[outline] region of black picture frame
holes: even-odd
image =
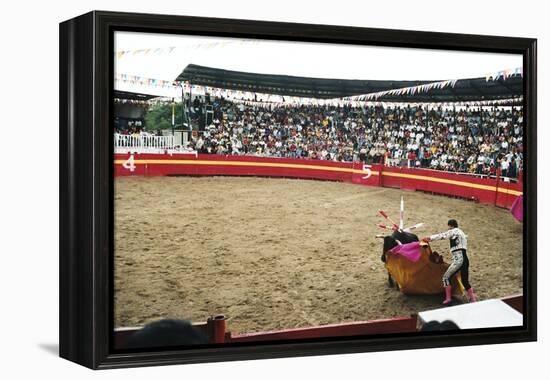
[[[314,355],[535,341],[537,336],[536,240],[537,198],[536,141],[537,98],[536,61],[537,39],[395,30],[195,17],[93,11],[60,24],[60,287],[60,356],[90,368],[97,369]],[[113,314],[113,150],[111,125],[113,80],[113,35],[114,31],[126,31],[266,39],[465,51],[509,53],[523,54],[525,148],[527,152],[524,165],[525,178],[523,260],[524,295],[523,299],[524,323],[522,327],[435,334],[398,334],[378,336],[251,344],[169,351],[114,352],[112,348]]]

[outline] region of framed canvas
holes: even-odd
[[[208,18],[95,11],[60,23],[60,356],[93,369],[518,342],[536,341],[536,39]]]

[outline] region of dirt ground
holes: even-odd
[[[376,212],[380,207],[398,220],[400,196],[405,196],[405,225],[423,222],[427,225],[417,233],[422,236],[444,231],[449,218],[455,218],[469,237],[470,281],[480,300],[522,293],[522,225],[515,221],[507,210],[458,199],[420,193],[342,183],[306,180],[230,177],[122,177],[115,179],[115,327],[138,326],[160,318],[181,318],[199,322],[215,314],[224,314],[229,318],[228,329],[233,332],[253,332],[410,315],[419,311],[440,307],[442,296],[407,296],[388,286],[386,270],[380,260],[382,241],[373,237],[384,231],[375,225],[384,221]],[[433,249],[439,251],[449,262],[448,242],[432,242]]]

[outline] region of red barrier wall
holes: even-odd
[[[512,182],[498,181],[498,189],[495,202],[496,206],[502,207],[510,209],[516,198],[523,193],[523,182],[510,183]]]
[[[360,322],[356,322],[301,328],[264,332],[234,335],[230,333],[226,334],[225,342],[229,343],[286,340],[315,338],[338,337],[397,333],[412,332],[416,332],[417,320],[416,315],[409,317],[397,317],[393,318]]]
[[[283,177],[328,180],[348,182],[374,186],[378,186],[379,165],[365,167],[360,163],[348,163],[317,160],[274,158],[247,156],[228,156],[201,154],[197,155],[191,154],[132,154],[115,154],[115,176],[155,176],[178,175],[192,175],[209,176],[218,175],[251,176]],[[129,160],[132,155],[134,160]]]
[[[499,179],[480,178],[462,174],[421,169],[412,169],[392,167],[384,167],[380,165],[364,165],[360,163],[348,163],[318,160],[258,157],[252,156],[233,156],[197,154],[115,154],[115,176],[156,176],[179,175],[211,176],[216,175],[282,177],[340,181],[372,186],[380,186],[412,190],[419,190],[477,200],[482,203],[495,205],[501,207],[510,208],[516,197],[522,194],[524,185],[521,181],[516,183],[506,182]]]
[[[193,327],[199,330],[209,337],[209,343],[230,343],[253,342],[303,339],[368,335],[397,333],[416,332],[417,322],[417,316],[413,315],[409,317],[397,317],[386,319],[354,322],[289,329],[251,333],[235,334],[226,331],[227,328],[225,319],[217,319],[217,323],[209,328],[209,323],[193,323]],[[130,337],[143,327],[133,327],[131,328],[117,328],[114,332],[114,340],[115,348],[122,349]]]
[[[458,173],[436,171],[425,169],[411,169],[391,167],[384,167],[381,176],[381,186],[399,188],[407,190],[417,190],[461,197],[467,199],[474,199],[482,203],[495,205],[501,207],[510,208],[517,196],[521,195],[523,191],[523,184],[521,181],[516,183],[506,182],[501,179],[481,178]]]

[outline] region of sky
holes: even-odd
[[[341,45],[318,43],[245,39],[123,32],[115,32],[115,79],[117,74],[123,74],[170,81],[174,80],[188,64],[193,64],[230,70],[267,74],[275,74],[322,78],[377,80],[443,80],[482,77],[498,71],[522,67],[522,55],[451,51],[351,45]],[[173,96],[178,95],[168,88],[136,85],[118,80],[115,84],[115,89],[165,96]],[[148,53],[136,51],[150,49]],[[116,52],[126,52],[121,55]]]

